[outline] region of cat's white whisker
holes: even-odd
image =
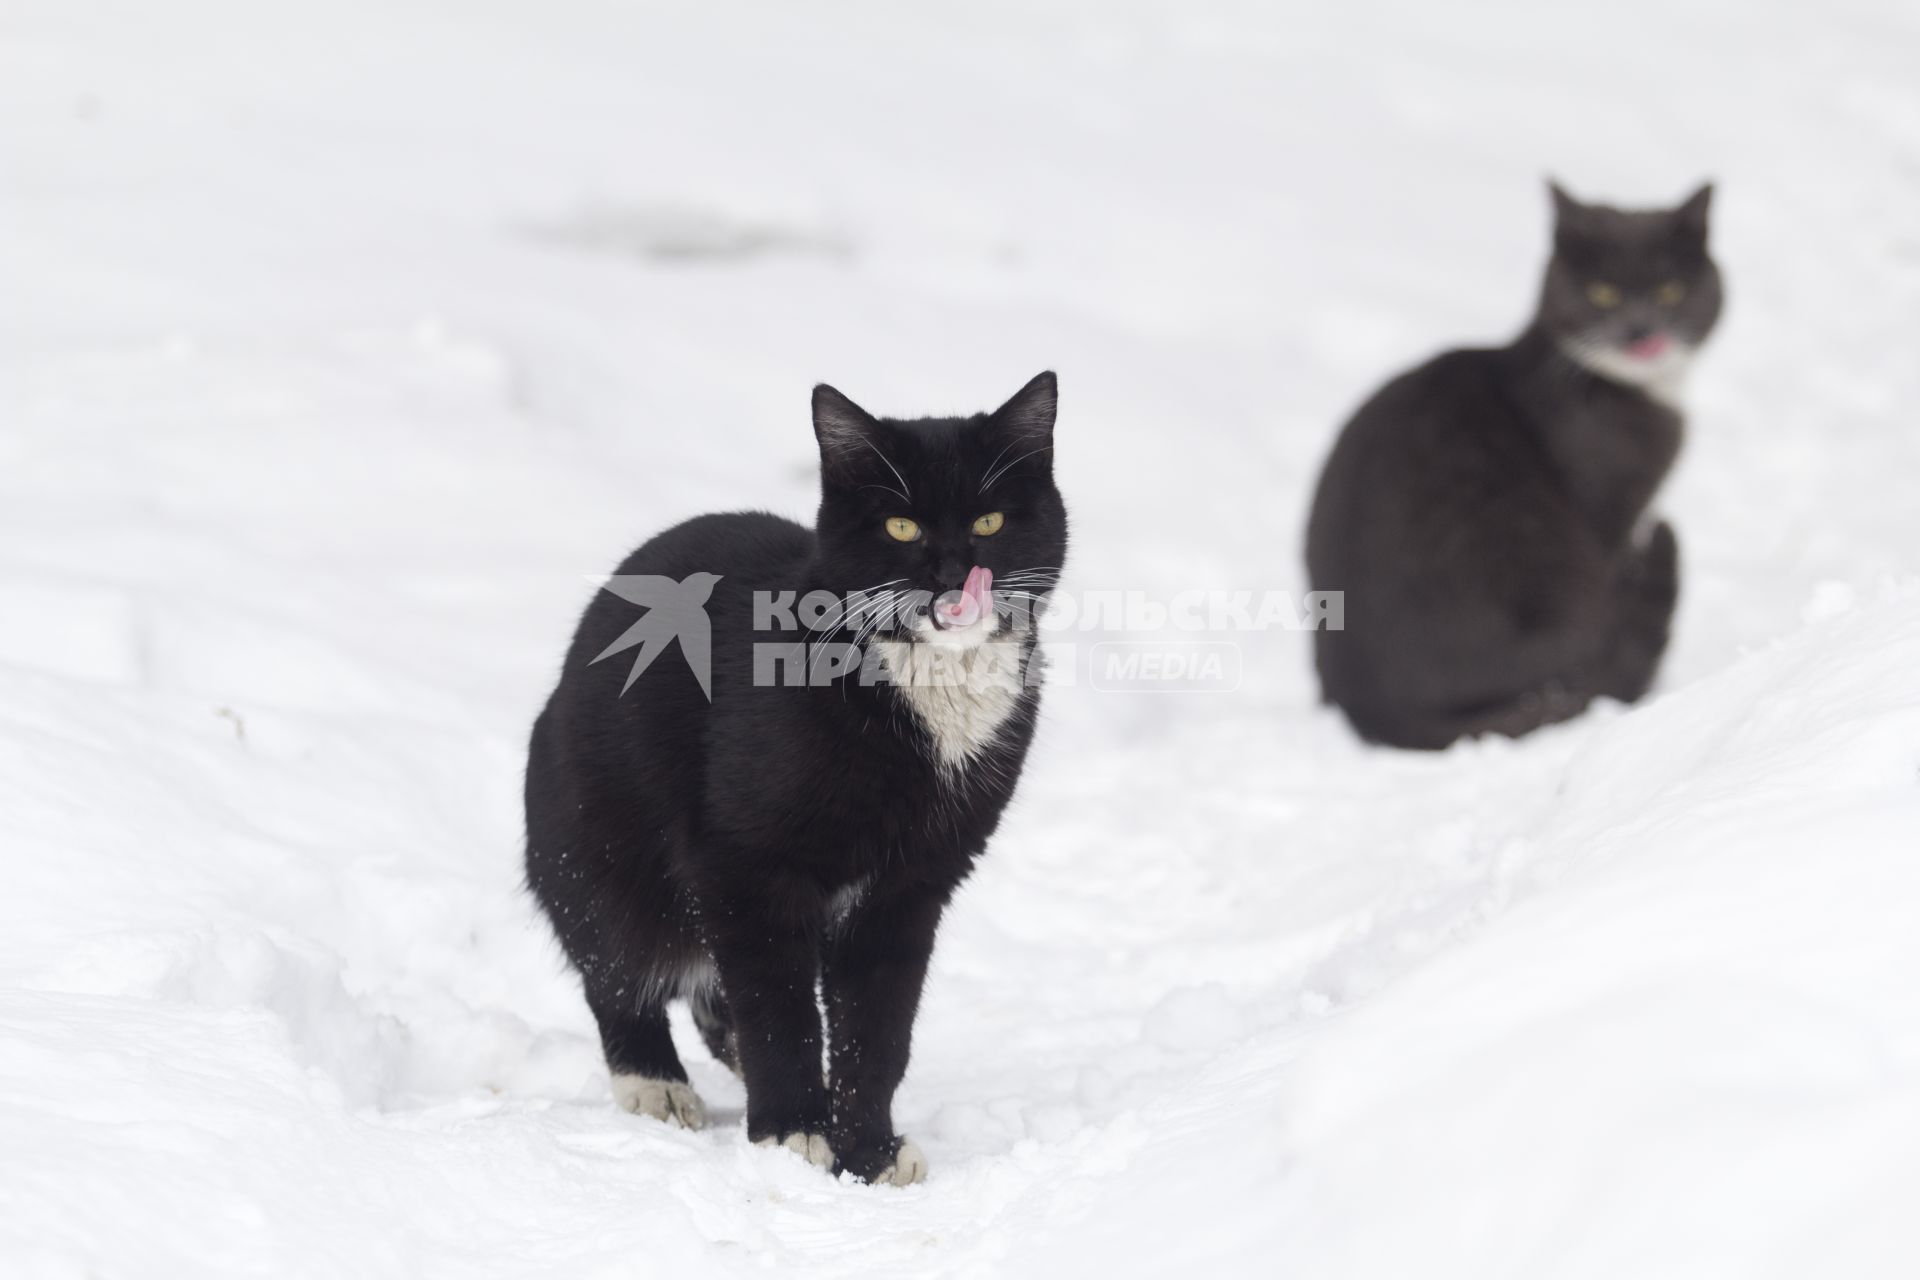
[[[861,433],[857,438],[877,455],[899,481],[904,492],[899,494],[903,502],[912,503],[911,487],[897,467],[878,446],[871,440]]]
[[[983,479],[975,492],[984,493],[990,481],[990,477],[995,467],[1019,441],[1009,441],[1000,451],[990,463],[983,474]]]
[[[990,473],[981,486],[980,492],[984,492],[989,489],[1006,473],[1026,459],[1051,450],[1052,445],[1046,445],[1023,454]]]

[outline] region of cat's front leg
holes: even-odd
[[[1668,644],[1679,587],[1678,541],[1670,525],[1662,521],[1655,527],[1643,547],[1629,549],[1615,588],[1613,637],[1597,691],[1629,703],[1637,700],[1649,690]]]
[[[704,925],[732,1022],[738,1069],[746,1085],[748,1138],[764,1145],[783,1145],[822,1167],[832,1167],[834,1159],[827,1135],[831,1110],[821,1070],[821,1021],[814,989],[818,970],[816,937],[794,921],[792,911],[773,898],[717,898],[703,911]]]
[[[928,1164],[916,1145],[894,1133],[890,1107],[909,1060],[912,1028],[946,895],[918,885],[910,890],[874,893],[853,912],[827,944],[823,977],[830,1045],[831,1141],[841,1168],[864,1180],[907,1185],[924,1179]]]

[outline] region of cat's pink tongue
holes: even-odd
[[[1654,334],[1627,345],[1627,350],[1633,357],[1641,359],[1652,359],[1664,353],[1670,344],[1670,339],[1664,334]]]
[[[970,571],[957,599],[947,600],[938,606],[943,625],[951,627],[966,627],[991,614],[993,608],[991,595],[992,571],[980,566],[974,566]]]

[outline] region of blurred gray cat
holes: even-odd
[[[1452,351],[1386,384],[1347,423],[1323,472],[1309,523],[1307,557],[1313,589],[1344,592],[1344,630],[1315,632],[1322,691],[1370,741],[1436,750],[1467,734],[1519,734],[1578,714],[1597,695],[1633,702],[1650,687],[1667,642],[1678,586],[1677,541],[1665,522],[1638,538],[1634,530],[1681,447],[1680,391],[1691,359],[1715,327],[1722,305],[1721,276],[1707,249],[1710,184],[1672,210],[1634,211],[1581,203],[1553,184],[1554,238],[1537,312],[1521,335],[1505,348]]]

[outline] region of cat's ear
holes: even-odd
[[[1010,435],[1030,442],[1035,449],[1051,446],[1057,411],[1057,377],[1051,370],[1037,375],[991,415],[993,422]]]
[[[1710,211],[1714,189],[1714,184],[1709,181],[1673,211],[1673,216],[1676,227],[1689,237],[1703,244],[1707,240]]]
[[[849,398],[832,386],[822,383],[813,388],[812,399],[813,427],[819,446],[823,475],[832,480],[846,480],[859,472],[877,449],[871,438],[879,430],[875,419]]]
[[[1548,185],[1554,218],[1553,229],[1553,243],[1557,251],[1577,247],[1586,237],[1590,222],[1590,208],[1571,195],[1556,180],[1548,178]]]
[[[1550,177],[1547,182],[1556,223],[1578,218],[1585,210],[1585,206],[1567,192],[1565,188],[1555,179]]]

